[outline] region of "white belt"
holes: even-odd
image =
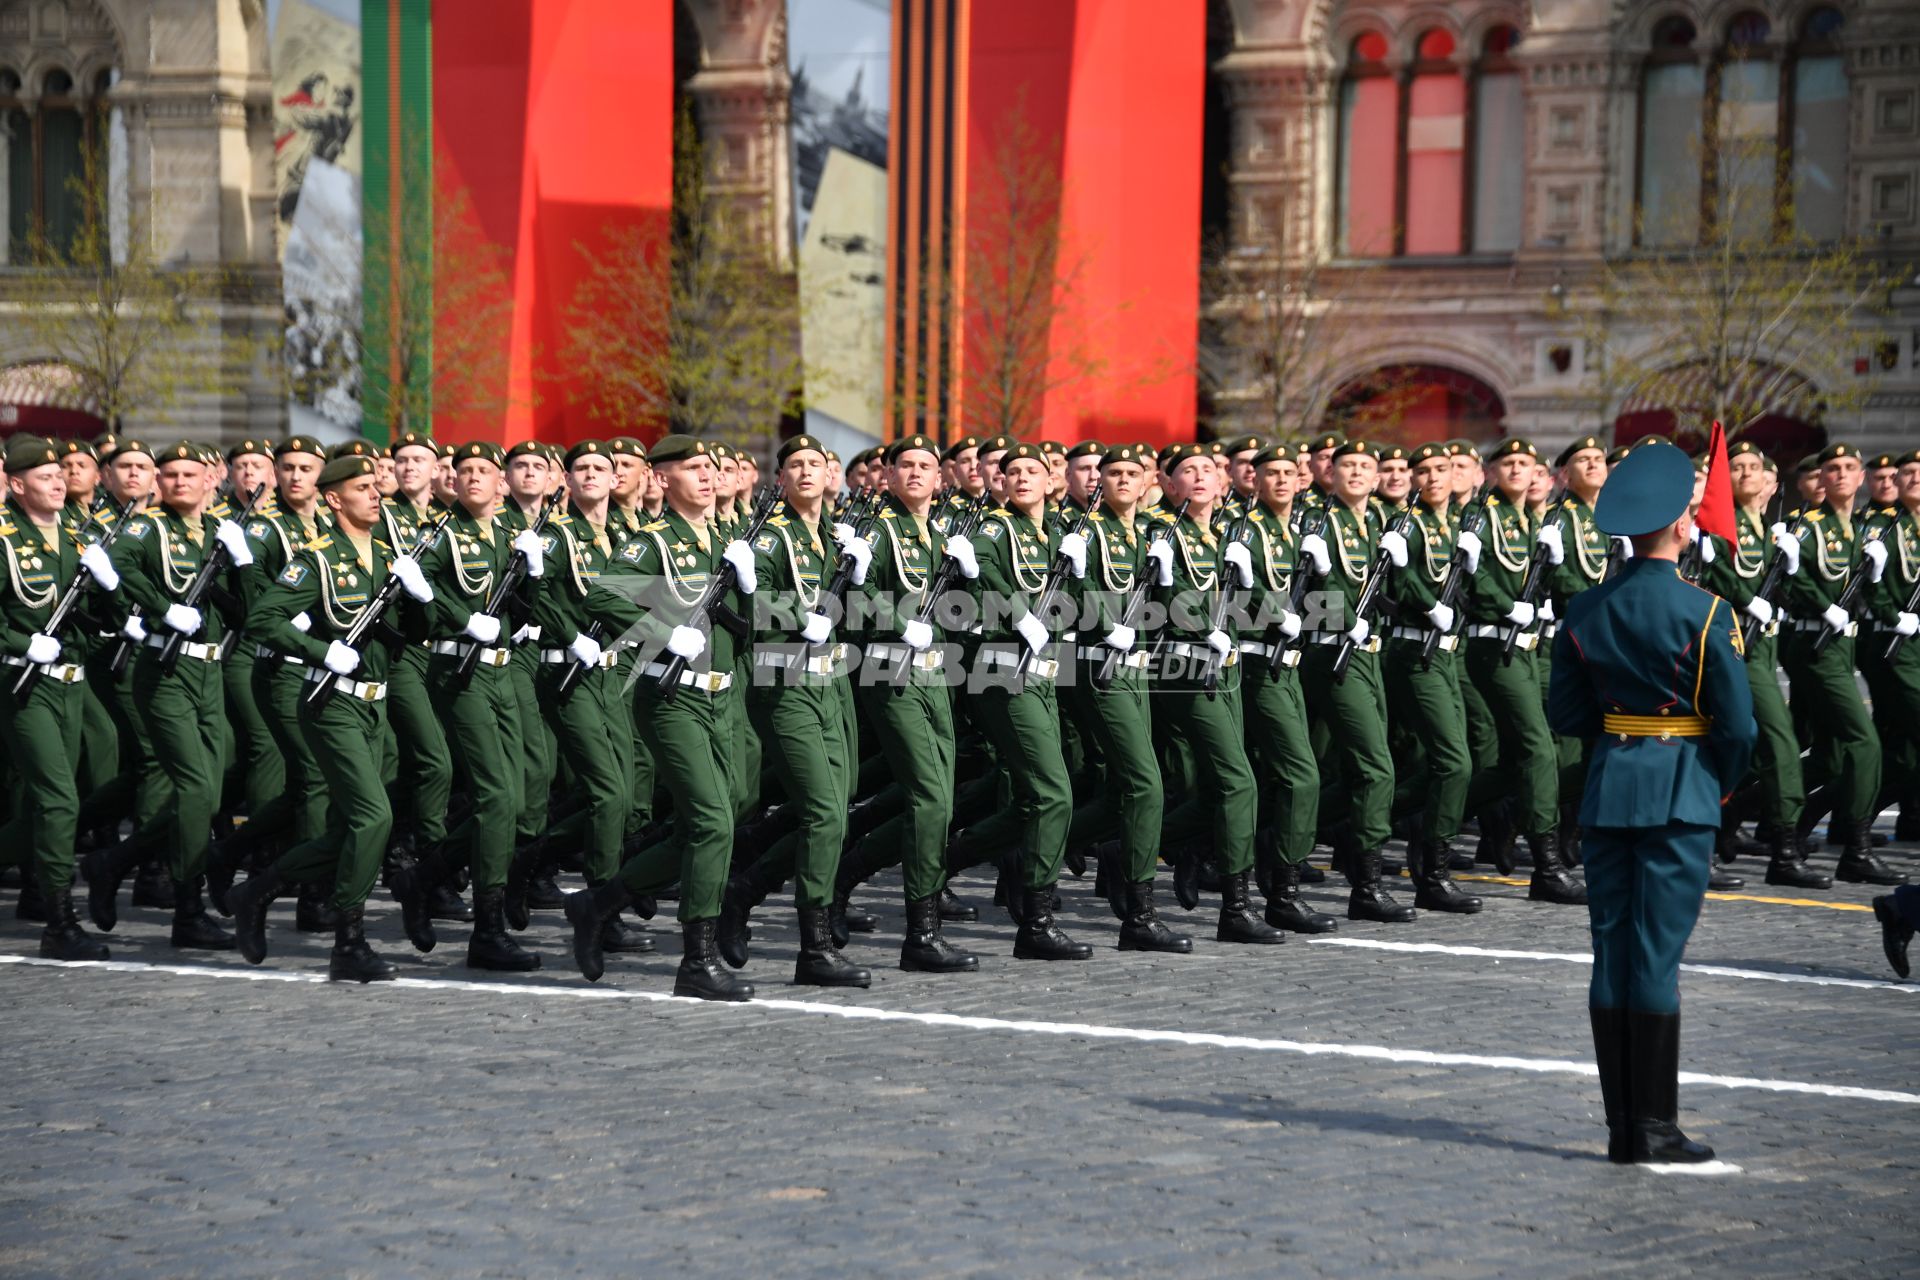
[[[255,653],[256,660],[272,660],[277,659],[291,665],[301,666],[307,665],[304,660],[284,654],[277,650],[265,645],[256,646]]]
[[[1510,624],[1470,624],[1464,631],[1471,638],[1504,640],[1510,628]],[[1533,650],[1540,640],[1537,633],[1522,631],[1516,640],[1516,648],[1527,651]]]
[[[865,656],[868,661],[878,660],[896,665],[907,662],[917,669],[925,671],[934,671],[943,668],[946,655],[944,649],[932,648],[917,653],[903,645],[873,644],[866,647]]]
[[[86,678],[85,666],[76,663],[30,664],[24,657],[0,656],[0,663],[16,667],[40,666],[46,678],[62,684],[78,683]]]
[[[1143,669],[1149,665],[1151,658],[1150,651],[1138,648],[1124,652],[1112,649],[1103,645],[1077,646],[1076,653],[1080,659],[1104,662],[1109,655],[1117,655],[1117,665],[1124,668]]]
[[[548,664],[563,664],[577,661],[571,651],[566,649],[542,649],[539,654],[540,662]],[[593,665],[600,668],[611,668],[615,666],[619,657],[618,651],[612,648],[603,651]]]
[[[479,665],[494,667],[504,666],[511,660],[512,650],[507,648],[481,647]],[[431,649],[434,654],[464,657],[467,651],[476,646],[469,642],[447,640],[434,642]]]
[[[1789,625],[1791,630],[1797,633],[1816,633],[1826,630],[1830,630],[1822,620],[1813,620],[1791,619]],[[1858,622],[1850,621],[1842,634],[1847,637],[1855,637],[1858,633]]]
[[[363,702],[379,702],[387,697],[388,685],[384,683],[360,682],[320,669],[312,669],[305,674],[306,683],[319,684],[331,678],[335,692]]]
[[[828,676],[838,674],[847,657],[847,645],[837,644],[825,655],[807,657],[794,653],[775,650],[756,650],[754,657],[754,666],[764,668],[791,669],[798,668],[809,674]]]
[[[1025,648],[1014,651],[984,648],[979,653],[980,662],[989,667],[1019,668]],[[1036,658],[1029,661],[1025,671],[1027,677],[1051,681],[1057,678],[1059,667],[1058,660]]]
[[[1322,645],[1339,645],[1346,637],[1345,632],[1332,632],[1330,633],[1312,633],[1307,637],[1311,643]],[[1364,644],[1354,646],[1356,652],[1379,653],[1381,639],[1378,634],[1372,634]]]
[[[729,688],[733,681],[732,673],[712,672],[702,673],[683,669],[677,681],[679,685],[711,694],[716,694]],[[642,670],[640,674],[656,680],[665,674],[666,668],[663,663],[648,663]]]
[[[1211,660],[1217,655],[1210,645],[1176,641],[1169,641],[1166,646],[1169,652],[1178,657]],[[1221,661],[1222,668],[1236,666],[1239,656],[1237,652],[1230,651]]]
[[[1277,650],[1280,654],[1282,668],[1297,667],[1302,659],[1300,650],[1282,645],[1269,645],[1262,642],[1242,641],[1238,646],[1240,654],[1246,657],[1272,658]]]
[[[1393,626],[1389,632],[1389,638],[1417,641],[1423,644],[1433,632],[1425,628],[1414,626]],[[1452,652],[1458,648],[1458,636],[1450,633],[1441,635],[1437,648],[1441,651]]]
[[[178,654],[211,663],[219,661],[221,649],[218,644],[182,641],[178,648]],[[150,634],[144,643],[149,647],[162,650],[167,643],[164,635]]]

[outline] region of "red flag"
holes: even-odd
[[[1704,494],[1694,522],[1700,530],[1730,541],[1737,540],[1737,530],[1726,439],[1722,424],[1716,420],[1712,425],[1709,446],[1709,464]]]

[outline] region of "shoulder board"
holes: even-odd
[[[1824,512],[1818,510],[1814,510],[1805,513],[1805,518],[1811,522],[1817,523],[1824,518]]]
[[[897,519],[897,514],[892,508],[885,508],[880,511],[878,518],[882,520],[889,521]]]
[[[774,515],[768,517],[764,523],[768,526],[777,527],[786,527],[790,522],[785,516]]]
[[[324,550],[333,544],[329,535],[321,534],[305,544],[306,548],[312,550]]]
[[[0,536],[13,536],[17,531],[17,527],[11,522],[0,523]]]
[[[666,530],[670,527],[664,520],[655,520],[642,526],[640,531],[650,533],[658,533]]]
[[[566,513],[561,511],[556,511],[548,518],[548,523],[554,525],[567,525],[573,523],[573,517]]]

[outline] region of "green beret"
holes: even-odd
[[[1316,452],[1326,449],[1335,449],[1345,442],[1344,434],[1337,432],[1326,432],[1310,439],[1308,443],[1308,451]]]
[[[1747,439],[1743,439],[1732,442],[1728,447],[1729,461],[1733,458],[1748,455],[1759,455],[1764,456],[1760,447],[1752,441]]]
[[[317,483],[319,488],[325,489],[362,476],[374,475],[377,471],[373,453],[348,453],[342,452],[331,458],[321,470]]]
[[[646,460],[647,451],[643,443],[636,438],[627,436],[619,436],[606,441],[607,452],[614,456],[631,456]]]
[[[1818,454],[1818,463],[1823,466],[1828,463],[1840,459],[1848,458],[1861,459],[1863,455],[1857,446],[1847,443],[1842,442],[1830,444]]]
[[[190,440],[182,440],[169,445],[154,455],[156,465],[163,465],[170,462],[191,461],[205,465],[205,457],[201,446]]]
[[[1586,435],[1578,438],[1567,445],[1558,456],[1554,465],[1558,467],[1566,467],[1578,453],[1591,449],[1605,452],[1605,447],[1598,437],[1591,435]]]
[[[981,444],[981,437],[970,434],[960,438],[948,446],[940,455],[942,462],[956,461],[961,453],[969,449],[978,449]]]
[[[1064,456],[1066,452],[1065,446],[1059,442],[1051,440],[1041,440],[1037,447],[1050,458],[1054,456]]]
[[[1405,446],[1396,444],[1376,449],[1376,455],[1381,461],[1396,460],[1410,460],[1410,450]]]
[[[87,441],[71,438],[64,438],[53,442],[63,458],[82,454],[98,462],[100,456],[95,446]]]
[[[510,463],[518,457],[532,457],[547,461],[547,454],[543,443],[537,440],[527,439],[516,443],[504,452],[504,463]]]
[[[442,459],[451,459],[457,446],[449,442],[436,441],[436,454]]]
[[[1455,453],[1454,447],[1448,442],[1428,442],[1418,446],[1408,455],[1409,461],[1415,465],[1436,458],[1450,459]]]
[[[1894,455],[1887,453],[1883,453],[1874,456],[1866,461],[1865,465],[1870,471],[1897,466]]]
[[[449,456],[456,467],[463,461],[471,459],[483,459],[498,467],[504,464],[503,453],[499,445],[488,441],[471,441],[453,447]]]
[[[587,439],[575,443],[564,455],[564,465],[569,471],[576,461],[584,457],[595,457],[606,458],[611,467],[611,450],[608,444],[599,440]]]
[[[307,454],[324,459],[327,455],[325,447],[316,439],[309,436],[295,435],[275,447],[273,456],[277,460],[291,454]]]
[[[1908,452],[1898,456],[1894,465],[1903,468],[1908,465],[1920,463],[1920,450]]]
[[[1363,439],[1343,440],[1334,449],[1331,457],[1336,460],[1351,455],[1366,456],[1378,459],[1380,455],[1379,449]]]
[[[1106,450],[1101,456],[1101,464],[1102,468],[1115,463],[1132,463],[1145,468],[1153,465],[1154,459],[1150,450],[1143,446],[1135,445],[1119,445]]]
[[[1762,454],[1763,469],[1767,472],[1777,474],[1779,471],[1779,466],[1775,459],[1769,456]]]
[[[1620,446],[1608,452],[1606,461],[1610,467],[1616,465],[1622,461],[1630,454],[1631,450],[1630,446]]]
[[[1066,456],[1070,462],[1083,457],[1096,456],[1106,456],[1109,452],[1108,447],[1098,440],[1087,439],[1077,443],[1067,450]]]
[[[1265,438],[1257,434],[1248,434],[1233,438],[1226,442],[1226,452],[1230,455],[1236,455],[1243,452],[1263,450],[1267,445]]]
[[[138,454],[154,459],[154,452],[145,442],[129,436],[108,436],[103,438],[101,449],[102,461],[111,462],[120,456],[130,454]]]
[[[226,451],[226,460],[230,463],[242,457],[250,455],[272,457],[272,446],[266,440],[249,438],[241,440]]]
[[[1798,460],[1794,465],[1793,469],[1796,476],[1807,474],[1817,470],[1820,464],[1820,458],[1818,454],[1809,454]]]
[[[1295,466],[1298,456],[1298,451],[1293,443],[1279,443],[1267,445],[1258,451],[1251,460],[1253,466],[1257,469],[1269,463],[1282,461]]]
[[[1158,460],[1161,470],[1170,475],[1187,460],[1197,458],[1208,459],[1212,456],[1205,445],[1200,443],[1179,443],[1168,446],[1159,453]]]
[[[1691,459],[1695,470],[1703,473],[1709,470],[1711,459],[1704,453]]]
[[[1006,449],[1000,463],[1003,469],[1014,460],[1028,459],[1046,463],[1046,456],[1044,451],[1039,445],[1021,442],[1016,442]]]
[[[347,457],[362,457],[371,458],[379,455],[380,451],[364,439],[352,439],[336,445],[329,449],[326,456],[330,460]]]
[[[6,471],[10,474],[20,474],[46,465],[57,464],[62,460],[60,450],[49,439],[29,434],[17,434],[7,439],[4,457]]]
[[[783,465],[795,453],[809,450],[820,453],[824,461],[825,447],[816,437],[802,433],[786,441],[781,445],[776,455],[777,464]],[[875,452],[875,450],[863,451],[863,459]]]
[[[439,446],[427,432],[408,430],[395,437],[386,448],[387,457],[395,457],[400,450],[409,447],[421,447],[439,456]]]
[[[1537,449],[1531,442],[1519,437],[1510,437],[1501,441],[1486,454],[1487,460],[1499,460],[1511,456],[1520,455],[1537,459],[1538,455]]]
[[[848,467],[855,467],[864,466],[876,460],[876,456],[881,452],[876,446],[860,450],[848,462]]]
[[[902,438],[887,448],[884,455],[885,461],[890,463],[897,462],[905,453],[915,451],[925,451],[941,457],[939,446],[929,436],[917,433]],[[965,442],[977,440],[977,437],[965,437],[961,445],[951,446],[948,451],[949,456],[955,449],[962,447],[977,447],[977,444],[969,446]]]
[[[709,442],[681,434],[670,434],[655,443],[651,452],[651,460],[656,464],[673,463],[696,457],[711,457],[714,448]]]
[[[1015,438],[1009,435],[1001,434],[988,438],[978,446],[979,454],[983,457],[989,454],[1009,450],[1019,443]]]

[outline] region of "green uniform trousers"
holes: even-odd
[[[1847,636],[1836,639],[1817,657],[1812,653],[1816,633],[1789,633],[1782,644],[1782,658],[1791,686],[1793,708],[1804,713],[1812,740],[1808,772],[1814,780],[1831,784],[1835,817],[1850,820],[1869,817],[1876,812],[1882,772],[1881,744],[1855,681],[1855,641]]]
[[[453,783],[453,754],[427,688],[428,649],[411,644],[397,656],[389,671],[387,717],[397,743],[395,799],[404,798],[405,811],[411,814],[417,844],[423,846],[446,837],[446,815]]]
[[[1258,827],[1271,830],[1282,858],[1291,864],[1306,861],[1315,844],[1320,798],[1320,772],[1311,745],[1305,700],[1297,668],[1282,667],[1277,674],[1270,674],[1266,657],[1242,659],[1243,673],[1240,695],[1246,727],[1246,749],[1254,774],[1259,804]]]
[[[1778,638],[1757,633],[1747,652],[1747,669],[1757,730],[1753,766],[1759,778],[1763,817],[1778,828],[1791,831],[1800,818],[1806,800],[1799,741],[1778,677]]]
[[[1516,648],[1509,663],[1503,658],[1504,639],[1495,637],[1465,639],[1465,674],[1484,702],[1497,734],[1498,750],[1487,757],[1474,757],[1474,780],[1469,789],[1491,800],[1510,786],[1514,797],[1513,821],[1520,834],[1534,836],[1555,832],[1559,818],[1559,779],[1556,747],[1542,707],[1536,666],[1537,652]]]
[[[508,667],[478,666],[466,690],[455,689],[458,656],[436,654],[429,663],[428,680],[429,695],[454,754],[456,769],[465,777],[473,803],[472,817],[461,825],[467,841],[473,883],[480,891],[504,888],[515,844],[516,827],[525,807],[522,794],[525,772],[517,740],[520,734],[519,706]]]
[[[802,684],[752,688],[745,701],[748,714],[788,800],[799,810],[800,825],[791,844],[797,908],[830,905],[845,835],[857,760],[852,721],[851,691],[846,678],[808,676]]]
[[[1422,833],[1429,839],[1451,841],[1459,834],[1474,763],[1468,749],[1457,652],[1436,651],[1431,667],[1422,669],[1423,641],[1403,638],[1387,640],[1384,660],[1386,690],[1395,725],[1402,725],[1419,744],[1425,765]]]
[[[998,680],[984,684],[972,700],[972,710],[1009,776],[1014,802],[1008,816],[1017,831],[1023,852],[1023,878],[1027,889],[1047,888],[1057,883],[1072,815],[1072,789],[1059,739],[1059,707],[1053,682],[1029,677],[1020,693]]]
[[[1235,875],[1253,867],[1258,801],[1253,766],[1248,755],[1241,702],[1241,666],[1224,669],[1212,698],[1193,681],[1165,680],[1154,690],[1154,710],[1184,743],[1194,764],[1186,797],[1167,817],[1162,837],[1171,846],[1204,835],[1211,835],[1212,860],[1224,874]]]
[[[1860,670],[1868,685],[1872,702],[1872,718],[1882,746],[1882,787],[1874,812],[1893,801],[1909,802],[1920,787],[1920,713],[1920,640],[1907,639],[1891,663],[1884,654],[1895,633],[1890,627],[1877,626],[1858,642]]]
[[[1119,667],[1108,690],[1099,689],[1093,678],[1101,662],[1080,659],[1075,684],[1061,695],[1079,734],[1100,760],[1095,785],[1099,807],[1115,814],[1127,881],[1139,884],[1153,879],[1158,861],[1164,813],[1162,782],[1154,745],[1146,678],[1141,670]]]
[[[946,843],[955,803],[955,769],[956,747],[952,695],[936,675],[914,677],[896,696],[891,680],[859,685],[856,696],[903,797],[903,810],[876,827],[861,843],[864,849],[896,849],[903,873],[905,898],[911,902],[933,897],[946,884]]]
[[[227,712],[236,729],[237,767],[249,821],[256,821],[267,815],[270,807],[286,793],[286,769],[278,747],[255,700],[253,677],[257,647],[242,636],[221,666]]]
[[[225,766],[220,754],[224,693],[219,665],[183,655],[170,675],[161,673],[159,651],[143,646],[133,661],[131,688],[159,772],[152,776],[158,819],[165,827],[173,880],[185,884],[204,874],[212,819],[217,806]]]
[[[1653,829],[1594,828],[1583,831],[1582,846],[1594,956],[1589,1002],[1592,1008],[1622,1008],[1651,1013],[1673,1013],[1679,1010],[1678,972],[1684,949],[1702,908],[1718,829],[1676,823]]]
[[[530,641],[525,647],[518,649],[506,668],[515,702],[521,733],[517,748],[522,774],[520,790],[522,808],[515,825],[516,837],[522,842],[536,838],[547,828],[549,796],[557,768],[557,754],[554,741],[548,732],[535,689],[534,667],[538,664],[537,641]]]
[[[555,689],[563,674],[575,664],[543,664],[535,680],[539,701],[560,752],[585,799],[582,836],[586,877],[591,885],[604,884],[618,872],[627,821],[631,773],[629,721],[622,692],[612,671],[597,666],[584,671],[567,698],[561,699]]]
[[[74,874],[74,847],[81,809],[77,773],[81,756],[85,684],[64,684],[42,677],[23,704],[13,696],[12,686],[22,669],[0,666],[5,686],[0,688],[0,738],[5,744],[15,795],[15,809],[0,834],[0,848],[5,857],[24,859],[23,876],[37,875],[43,892],[50,896],[70,887]]]
[[[1339,645],[1311,643],[1306,648],[1300,673],[1309,714],[1326,726],[1340,774],[1347,789],[1352,836],[1361,849],[1378,849],[1390,837],[1395,775],[1386,733],[1383,686],[1378,654],[1356,651],[1350,661],[1344,681],[1336,681],[1332,669]]]
[[[322,773],[329,792],[328,827],[319,837],[296,844],[274,862],[275,871],[296,884],[332,885],[330,905],[338,910],[350,910],[364,904],[380,871],[392,827],[392,815],[385,782],[387,742],[385,702],[367,703],[338,693],[317,713],[303,703],[299,711],[299,726]]]
[[[661,700],[652,677],[641,675],[636,712],[662,783],[674,797],[675,838],[656,842],[626,861],[617,876],[635,895],[651,893],[678,880],[680,888],[678,916],[682,923],[717,918],[730,866],[734,827],[733,799],[734,742],[727,731],[730,702],[741,695],[737,686],[712,694],[683,686],[671,704]]]
[[[121,766],[117,727],[105,701],[93,684],[93,668],[89,664],[89,678],[80,686],[84,692],[82,703],[82,760],[79,770],[78,792],[83,799],[100,796],[113,786]],[[90,820],[97,821],[97,817],[90,814]]]
[[[255,701],[281,757],[285,774],[285,793],[291,806],[290,822],[295,842],[317,839],[327,829],[327,794],[320,768],[299,725],[298,714],[306,667],[277,658],[256,659],[253,676]]]

